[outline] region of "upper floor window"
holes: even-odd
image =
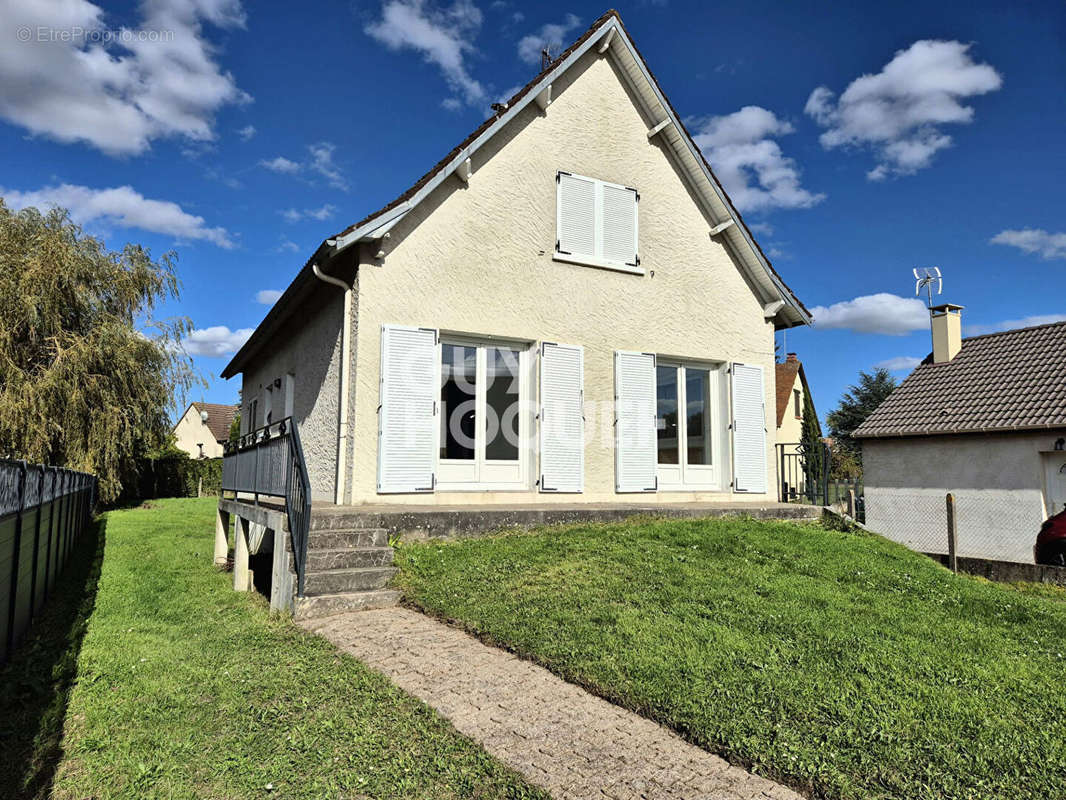
[[[794,416],[798,419],[802,417],[801,402],[801,392],[797,389],[793,389]]]
[[[559,171],[557,175],[557,230],[556,257],[563,260],[641,273],[638,252],[638,191],[632,188],[566,172]]]

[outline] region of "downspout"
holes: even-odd
[[[321,280],[334,285],[344,290],[344,302],[341,359],[339,426],[335,504],[342,506],[347,482],[347,469],[346,460],[348,440],[349,378],[350,366],[350,335],[353,286],[335,277],[325,274],[321,271],[317,262],[312,262],[313,274]]]

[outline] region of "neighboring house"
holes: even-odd
[[[1066,506],[1066,322],[961,339],[961,307],[948,304],[932,308],[933,351],[853,434],[862,444],[867,526],[923,552],[944,553],[947,548],[945,495],[950,491],[956,497],[959,555],[1032,563],[1034,542],[1042,520]]]
[[[534,503],[776,500],[774,380],[774,330],[810,323],[810,316],[765,258],[631,41],[615,11],[608,13],[409,189],[388,205],[322,243],[222,375],[243,375],[244,430],[290,414],[298,424],[315,500],[342,503]]]
[[[196,402],[190,404],[173,428],[177,448],[184,451],[192,458],[221,458],[223,454],[223,446],[229,439],[229,432],[234,419],[240,410],[240,405],[227,405]]]
[[[805,372],[795,353],[787,353],[785,362],[775,364],[776,392],[776,423],[780,480],[782,484],[782,499],[804,492],[806,482],[801,460],[796,457],[801,453],[803,411],[810,394]]]

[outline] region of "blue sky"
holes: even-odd
[[[199,331],[188,347],[210,382],[203,400],[235,401],[238,387],[215,376],[320,241],[398,195],[488,115],[488,106],[534,76],[542,43],[570,44],[606,7],[584,3],[454,2],[290,3],[189,0],[113,3],[0,0],[9,40],[0,49],[0,192],[10,205],[61,203],[113,247],[137,240],[157,254],[176,249],[184,297],[162,313],[189,316]],[[925,311],[913,299],[912,267],[937,265],[945,275],[944,300],[965,305],[964,324],[971,334],[1066,317],[1062,291],[1066,252],[1066,208],[1061,183],[1066,170],[1066,4],[1048,3],[834,4],[814,13],[804,3],[709,4],[668,0],[618,6],[633,38],[785,280],[822,322],[814,328],[788,331],[787,350],[799,352],[823,417],[861,370],[890,361],[900,376],[930,349]]]

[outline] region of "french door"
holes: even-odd
[[[438,450],[438,490],[521,489],[527,482],[528,447],[530,422],[522,410],[529,407],[528,347],[512,344],[443,339],[440,346],[440,420]]]
[[[719,483],[715,452],[718,423],[718,370],[709,366],[659,361],[656,368],[656,423],[658,463],[657,473],[660,490],[690,490],[718,488]]]

